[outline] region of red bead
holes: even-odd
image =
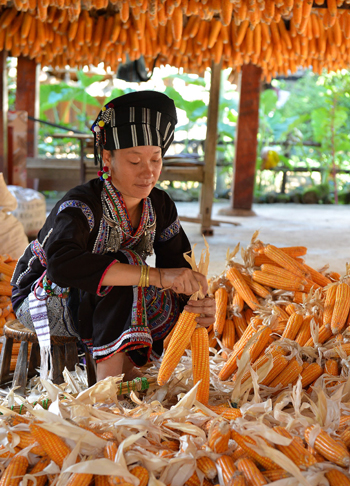
[[[110,175],[107,179],[108,183],[109,182],[111,181],[111,177]]]
[[[108,166],[104,166],[103,169],[104,172],[108,172],[109,170]]]
[[[100,169],[97,173],[98,177],[101,177],[103,173]]]

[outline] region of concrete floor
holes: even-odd
[[[281,204],[261,205],[253,205],[256,216],[246,217],[230,217],[218,215],[219,208],[228,208],[229,202],[214,204],[212,218],[239,223],[239,226],[224,224],[214,227],[214,236],[207,238],[211,254],[209,272],[209,276],[218,275],[224,268],[226,251],[229,246],[232,251],[239,241],[244,248],[249,243],[255,230],[260,230],[259,239],[265,243],[270,243],[276,246],[295,246],[300,245],[308,247],[308,252],[305,258],[306,263],[315,268],[319,269],[328,263],[331,270],[344,274],[346,262],[350,262],[350,206],[314,205]],[[204,248],[203,240],[200,234],[200,225],[186,222],[182,222],[183,227],[189,238],[191,244],[198,243],[197,250],[198,258],[202,248]],[[181,215],[197,217],[199,208],[199,203],[188,203],[176,202],[181,220]]]

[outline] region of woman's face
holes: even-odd
[[[161,148],[157,146],[138,146],[125,149],[113,150],[113,157],[109,151],[103,151],[103,157],[104,163],[108,166],[113,185],[125,196],[140,199],[142,199],[148,196],[158,180],[162,167],[162,155]]]

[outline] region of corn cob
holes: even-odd
[[[215,463],[211,458],[207,456],[204,456],[199,458],[196,462],[197,468],[201,470],[207,479],[213,479],[217,476],[217,471]]]
[[[234,461],[231,456],[225,455],[221,455],[216,461],[217,467],[221,468],[223,481],[225,486],[229,485],[230,481],[237,469],[234,464]]]
[[[27,447],[32,445],[31,452],[35,454],[40,456],[44,456],[45,455],[45,451],[41,445],[38,442],[32,435],[30,432],[24,431],[16,431],[16,433],[20,438],[20,443],[19,441],[18,446],[21,450]],[[13,434],[9,433],[8,438],[11,443],[12,440],[12,435]]]
[[[46,456],[47,457],[42,457],[30,471],[30,474],[33,475],[37,473],[42,471],[50,464],[51,460]],[[47,475],[43,475],[41,476],[37,476],[36,479],[36,486],[45,486],[45,485],[47,481]],[[29,485],[27,486],[34,486],[34,482],[30,479],[27,484]]]
[[[286,471],[283,469],[279,469],[277,470],[262,471],[264,476],[269,482],[273,483],[274,481],[278,481],[278,480],[290,477],[290,474]]]
[[[338,442],[333,439],[328,433],[322,430],[317,436],[314,442],[314,447],[317,452],[330,461],[340,466],[345,467],[349,467],[350,463],[350,455],[345,445],[346,444],[342,445]],[[305,439],[308,444],[309,442],[310,433],[314,426],[311,426],[305,429]]]
[[[307,254],[307,248],[303,246],[295,246],[293,247],[284,247],[278,248],[288,255],[294,258],[297,257],[299,257]],[[281,24],[280,22],[279,26]]]
[[[325,358],[336,358],[336,357],[340,356],[340,354],[338,350],[338,346],[348,357],[350,354],[350,343],[346,343],[338,345],[332,349],[327,350],[324,354]]]
[[[223,346],[227,348],[232,350],[234,346],[235,342],[235,327],[232,319],[226,319],[223,331],[222,338],[222,342]]]
[[[236,291],[232,299],[232,308],[234,312],[239,313],[243,310],[244,306],[244,301],[240,295]]]
[[[230,437],[230,425],[227,421],[223,420],[217,420],[212,426],[209,431],[208,444],[213,451],[217,453],[224,453],[228,449],[228,445]]]
[[[304,265],[305,269],[307,273],[309,273],[312,280],[316,283],[322,287],[324,287],[332,282],[331,281],[331,280],[326,277],[322,274],[318,272],[312,268],[305,264]]]
[[[238,433],[233,429],[231,431],[231,439],[235,440],[235,441],[249,456],[252,459],[258,463],[266,469],[269,470],[279,469],[278,465],[269,458],[265,456],[262,456],[253,450],[249,445],[256,445],[255,441],[251,438],[247,436],[243,436]]]
[[[72,473],[66,483],[67,486],[89,486],[92,481],[93,477],[93,474],[77,473]]]
[[[331,325],[332,316],[336,298],[337,286],[338,285],[333,285],[327,289],[325,302],[324,304],[323,321],[323,325]]]
[[[36,440],[43,448],[46,453],[50,458],[53,462],[54,461],[61,469],[65,458],[70,454],[71,450],[64,441],[64,440],[55,434],[35,424],[31,424],[30,429],[33,435]]]
[[[302,315],[301,314],[293,313],[289,318],[287,322],[287,324],[283,332],[282,337],[283,338],[285,338],[293,340],[296,336],[302,324],[304,319]]]
[[[158,376],[158,385],[162,386],[167,382],[178,364],[186,348],[190,341],[192,335],[197,324],[196,319],[200,315],[183,311],[180,316],[173,334],[163,357]]]
[[[301,346],[305,346],[311,336],[311,330],[310,326],[313,316],[306,316],[303,321],[295,338],[295,342],[296,342]]]
[[[302,383],[302,388],[306,388],[309,384],[313,383],[323,372],[323,368],[317,363],[311,363],[306,369],[302,371],[301,375]]]
[[[340,283],[337,287],[334,306],[331,321],[331,329],[333,334],[340,332],[343,328],[346,322],[347,317],[349,313],[350,307],[350,288],[348,284],[344,283]]]
[[[308,273],[299,262],[292,257],[286,254],[284,251],[277,248],[272,245],[267,245],[264,249],[264,254],[269,258],[277,263],[283,268],[287,269],[292,273],[302,278],[307,277],[310,275]],[[272,23],[271,26],[275,26]]]
[[[232,318],[234,324],[235,330],[236,336],[237,334],[238,339],[240,339],[244,333],[244,332],[247,328],[247,324],[246,320],[243,316],[239,316],[233,315]]]
[[[210,383],[209,368],[209,345],[208,334],[205,328],[200,326],[195,329],[191,338],[192,360],[193,380],[194,384],[201,380],[201,383],[198,385],[196,397],[198,401],[204,404],[207,404],[209,399],[209,387]]]
[[[270,382],[269,386],[274,388],[279,385],[281,390],[293,382],[298,377],[302,370],[302,366],[297,362],[294,357],[289,363],[277,377],[271,382]]]
[[[279,445],[277,443],[276,447],[290,459],[299,467],[305,466],[308,467],[314,464],[316,464],[316,460],[310,452],[297,440],[292,437],[292,435],[283,427],[277,426],[272,429],[284,437],[294,440],[287,446]]]
[[[346,427],[342,432],[341,431],[340,438],[342,441],[346,446],[349,450],[350,442],[350,427]]]
[[[20,482],[25,474],[28,468],[28,459],[24,456],[16,455],[11,459],[2,476],[1,475],[0,486],[18,486]]]
[[[327,373],[334,376],[338,376],[339,375],[339,371],[338,362],[334,359],[328,359],[325,364],[325,373]]]
[[[139,485],[140,486],[147,486],[149,479],[149,475],[148,471],[145,467],[141,466],[135,466],[129,471],[140,480]]]
[[[345,474],[340,471],[336,469],[333,469],[326,472],[325,475],[329,483],[329,486],[350,486],[350,480]]]
[[[217,336],[221,336],[224,326],[226,318],[227,302],[228,297],[226,289],[222,287],[218,288],[214,294],[216,305],[216,311],[214,327],[215,335]]]
[[[237,466],[239,471],[240,471],[244,474],[245,478],[249,485],[254,486],[262,486],[268,483],[267,481],[254,463],[248,458],[242,458],[237,461]]]
[[[270,292],[265,286],[261,285],[257,282],[253,281],[250,276],[246,275],[243,275],[243,277],[246,282],[250,288],[253,292],[253,293],[262,298],[266,298],[270,296]]]
[[[259,303],[256,297],[247,284],[239,270],[231,266],[227,273],[227,277],[230,281],[235,289],[240,295],[242,298],[252,310],[256,310],[257,306],[259,306]]]
[[[96,475],[94,476],[95,482],[95,486],[110,486],[109,482],[108,481],[108,477],[104,475]]]
[[[303,291],[304,289],[303,280],[297,277],[287,279],[283,277],[272,274],[266,272],[258,271],[254,271],[252,276],[253,280],[259,283],[273,288],[278,289],[289,291]]]

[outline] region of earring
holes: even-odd
[[[104,166],[102,172],[100,169],[97,173],[97,174],[101,181],[103,181],[105,180],[109,182],[111,181],[111,177],[109,173],[109,169],[108,166]]]

